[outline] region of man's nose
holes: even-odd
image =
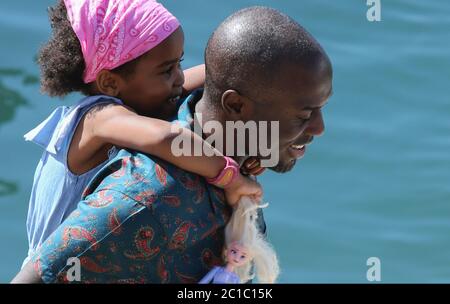
[[[325,129],[324,122],[321,109],[317,109],[311,118],[308,125],[305,130],[304,133],[312,136],[319,136],[323,134]]]

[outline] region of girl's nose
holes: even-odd
[[[179,87],[181,87],[184,83],[185,79],[183,71],[181,67],[178,67],[177,70],[174,82],[174,86]]]

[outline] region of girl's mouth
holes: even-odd
[[[176,104],[180,100],[180,96],[176,96],[169,98],[169,102]]]

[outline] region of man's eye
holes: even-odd
[[[303,124],[307,122],[311,119],[311,117],[305,118],[303,118],[299,117],[298,119],[301,125],[302,124]]]

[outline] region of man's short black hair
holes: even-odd
[[[326,60],[329,64],[329,60],[325,52],[319,44],[303,27],[290,17],[274,9],[258,6],[243,9],[228,17],[216,30],[209,39],[205,53],[206,73],[205,91],[213,102],[219,101],[226,90],[233,89],[244,95],[257,96],[261,88],[270,87],[273,81],[279,74],[282,64],[299,64],[305,71],[317,66],[318,62]]]

